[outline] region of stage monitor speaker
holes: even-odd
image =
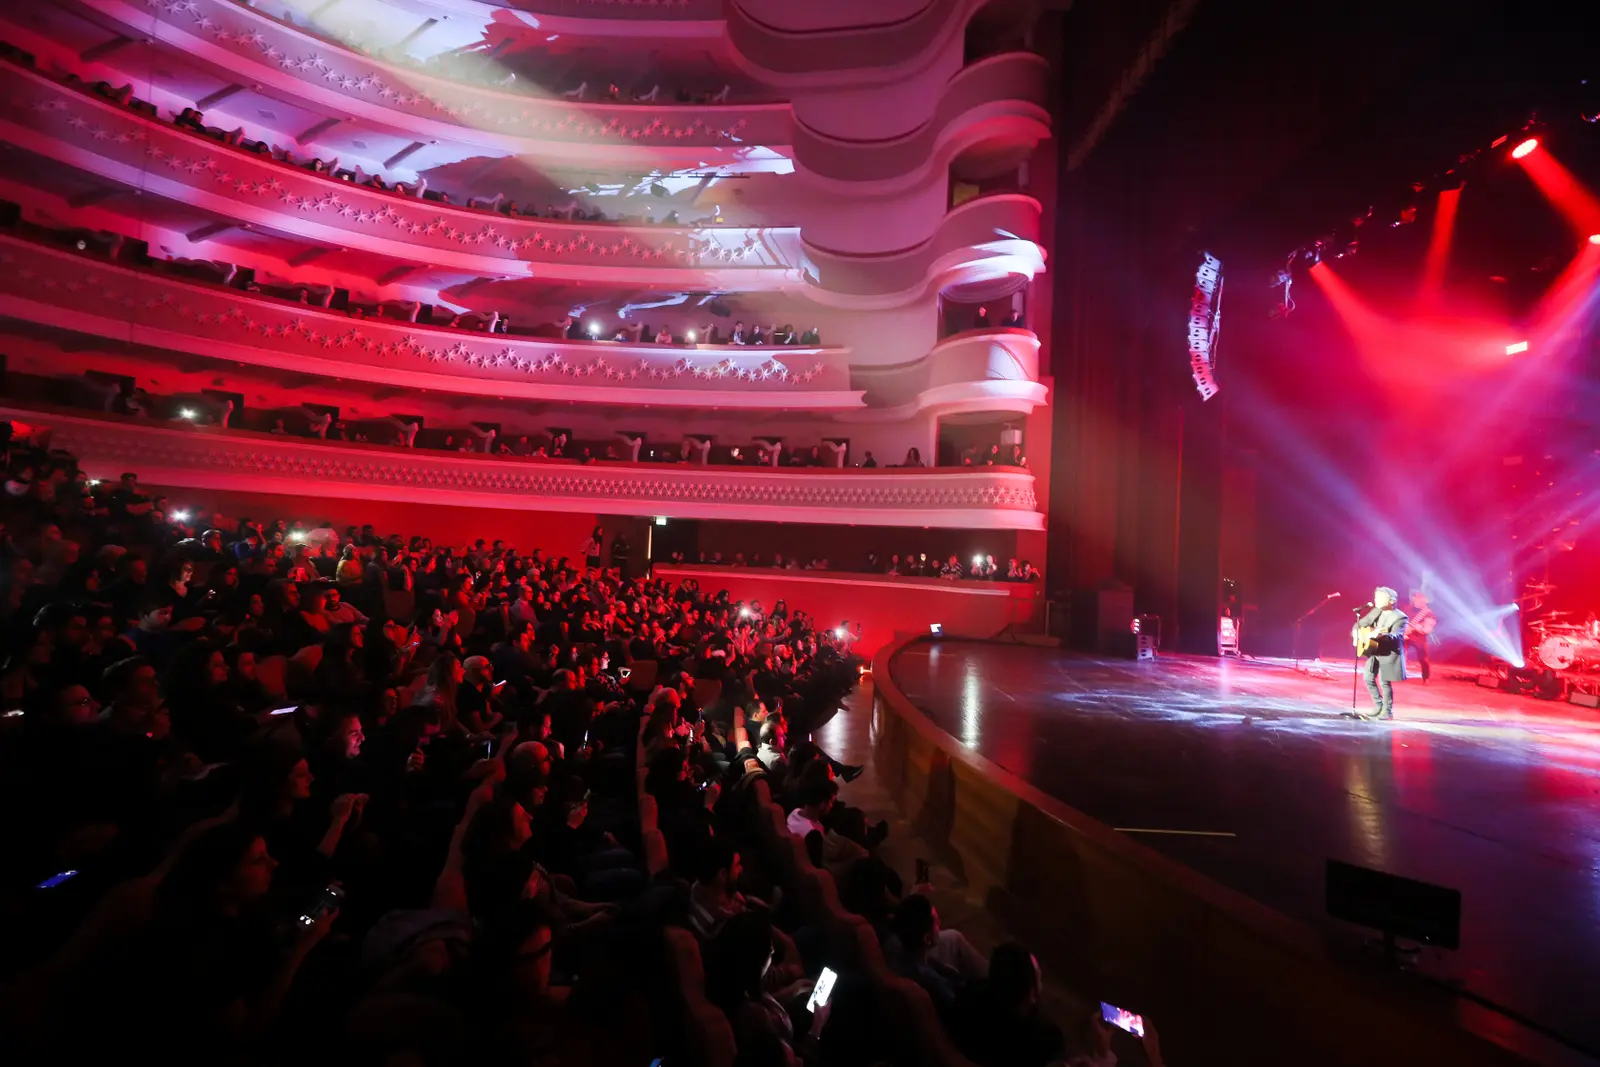
[[[1571,704],[1592,708],[1600,708],[1600,693],[1594,693],[1582,692],[1574,690],[1569,695],[1569,700]]]
[[[1489,674],[1480,674],[1477,679],[1477,684],[1481,687],[1493,689],[1502,689],[1503,679],[1496,675],[1491,673]]]
[[[1450,949],[1459,948],[1461,896],[1459,891],[1329,859],[1326,863],[1326,910],[1333,917],[1375,929],[1384,934]]]

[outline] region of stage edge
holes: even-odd
[[[1448,1063],[1455,1067],[1561,1062],[1544,1040],[1507,1021],[1418,982],[1336,959],[1317,932],[1112,830],[1038,790],[939,730],[895,685],[891,666],[898,652],[926,636],[913,636],[885,645],[874,658],[873,757],[878,776],[916,829],[991,914],[1030,945],[1053,974],[1087,999],[1105,1000],[1151,1016],[1160,1028],[1165,1057],[1172,1064],[1216,1063],[1340,1067],[1413,1067],[1420,1063]]]

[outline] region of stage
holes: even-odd
[[[950,736],[1064,802],[1223,883],[1316,928],[1356,933],[1324,916],[1324,860],[1330,857],[1462,890],[1461,948],[1455,952],[1426,949],[1420,966],[1583,1050],[1600,1050],[1600,1022],[1589,993],[1600,981],[1600,710],[1508,694],[1445,678],[1397,684],[1393,723],[1350,720],[1351,674],[1312,678],[1280,662],[1164,656],[1153,662],[1097,659],[1038,647],[946,641],[908,645],[891,663],[892,682]],[[1357,706],[1371,708],[1364,687]]]

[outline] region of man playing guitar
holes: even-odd
[[[1398,595],[1394,588],[1378,587],[1375,591],[1373,601],[1352,630],[1357,655],[1367,658],[1363,673],[1367,688],[1374,704],[1374,714],[1358,717],[1368,720],[1393,718],[1393,682],[1405,680],[1404,644],[1408,622],[1407,616],[1396,607]]]
[[[1431,673],[1429,654],[1430,636],[1436,627],[1438,619],[1428,606],[1428,599],[1425,593],[1417,591],[1411,594],[1410,602],[1413,609],[1408,621],[1405,638],[1406,650],[1414,655],[1422,680],[1427,684]]]

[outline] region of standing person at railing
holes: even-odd
[[[598,571],[603,563],[601,559],[604,542],[604,535],[602,526],[595,526],[590,535],[580,546],[580,554],[584,557],[586,568],[589,572]]]

